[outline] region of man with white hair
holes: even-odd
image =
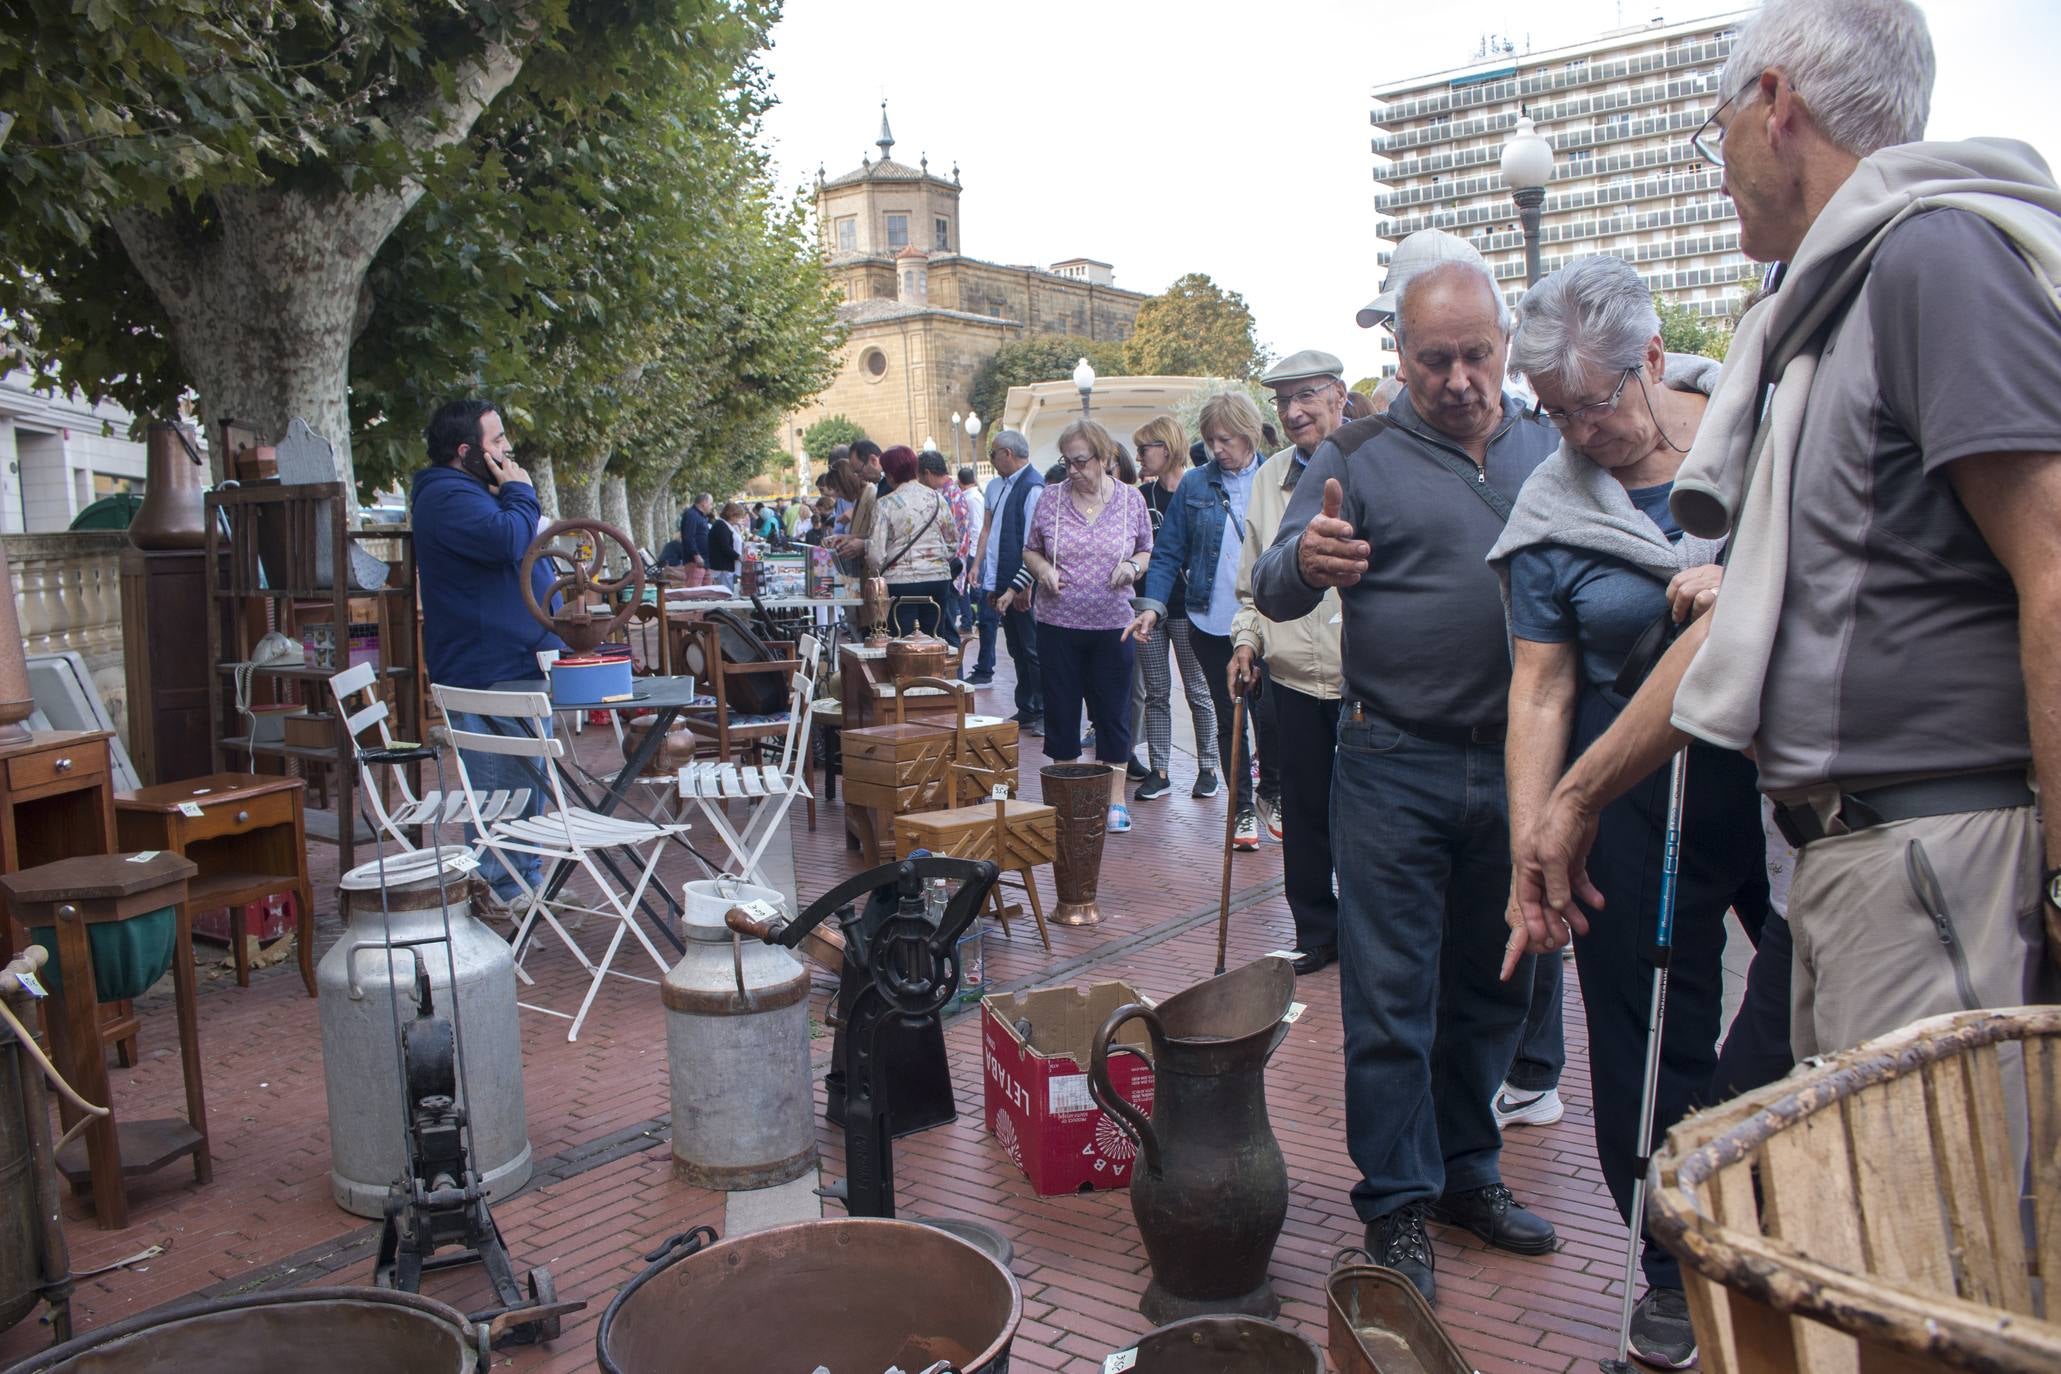
[[[1531,968],[1508,984],[1498,979],[1510,870],[1502,758],[1510,667],[1500,588],[1484,559],[1526,477],[1558,444],[1557,434],[1502,390],[1512,315],[1491,277],[1476,261],[1437,262],[1399,284],[1396,323],[1406,387],[1385,416],[1347,423],[1316,447],[1281,519],[1276,543],[1255,562],[1250,579],[1257,611],[1278,622],[1307,616],[1334,586],[1342,603],[1344,695],[1330,799],[1346,1060],[1348,1146],[1362,1177],[1351,1193],[1374,1262],[1403,1271],[1428,1299],[1436,1292],[1426,1218],[1464,1226],[1493,1246],[1531,1255],[1554,1249],[1554,1227],[1518,1204],[1499,1177],[1500,1136],[1490,1105],[1526,1017]]]
[[[2061,949],[2061,805],[2037,815],[2030,777],[2061,778],[2061,329],[2052,279],[2061,260],[2061,191],[2032,149],[2003,139],[1920,145],[1934,72],[1924,19],[1908,0],[1770,0],[1742,31],[1723,76],[1725,97],[1695,145],[1723,169],[1749,255],[1787,264],[1777,289],[1742,320],[1721,382],[1670,501],[1690,534],[1732,536],[1716,608],[1685,632],[1614,724],[1557,784],[1520,860],[1518,948],[1553,949],[1585,925],[1572,896],[1594,897],[1583,866],[1601,807],[1693,738],[1752,751],[1786,837],[1799,847],[1788,910],[1796,948],[1790,1037],[1797,1057],[1832,1052],[1931,1014],[2046,1000],[2041,917]]]

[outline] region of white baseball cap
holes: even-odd
[[[1361,328],[1372,328],[1384,323],[1395,314],[1397,295],[1410,278],[1439,263],[1453,261],[1468,261],[1487,269],[1480,252],[1462,238],[1438,229],[1424,229],[1409,235],[1399,243],[1391,257],[1388,275],[1382,284],[1381,293],[1358,311],[1356,318]]]

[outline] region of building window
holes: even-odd
[[[837,218],[835,222],[837,252],[848,254],[856,252],[856,218],[851,216]]]
[[[934,245],[936,250],[941,252],[950,251],[950,222],[948,218],[938,216],[934,221]]]
[[[866,349],[859,358],[862,374],[869,382],[877,382],[883,378],[887,371],[887,361],[883,351],[876,347]]]
[[[886,216],[887,245],[888,249],[899,249],[909,245],[909,216],[905,213],[891,213]]]

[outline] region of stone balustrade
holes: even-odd
[[[126,531],[84,531],[63,533],[8,535],[4,539],[23,640],[28,654],[78,652],[83,658],[104,704],[126,744],[127,723],[121,614],[120,554],[128,545]]]

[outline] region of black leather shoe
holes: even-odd
[[[1298,952],[1298,956],[1292,963],[1293,970],[1298,976],[1313,974],[1335,963],[1338,957],[1336,946],[1323,946],[1306,952]]]
[[[1557,1238],[1552,1224],[1518,1204],[1508,1188],[1500,1183],[1445,1196],[1428,1208],[1428,1216],[1438,1223],[1464,1227],[1489,1245],[1515,1253],[1531,1255],[1552,1253],[1557,1247]]]
[[[1407,1277],[1429,1304],[1436,1302],[1435,1256],[1425,1228],[1425,1204],[1413,1201],[1367,1224],[1365,1232],[1365,1249],[1374,1264],[1395,1270]]]

